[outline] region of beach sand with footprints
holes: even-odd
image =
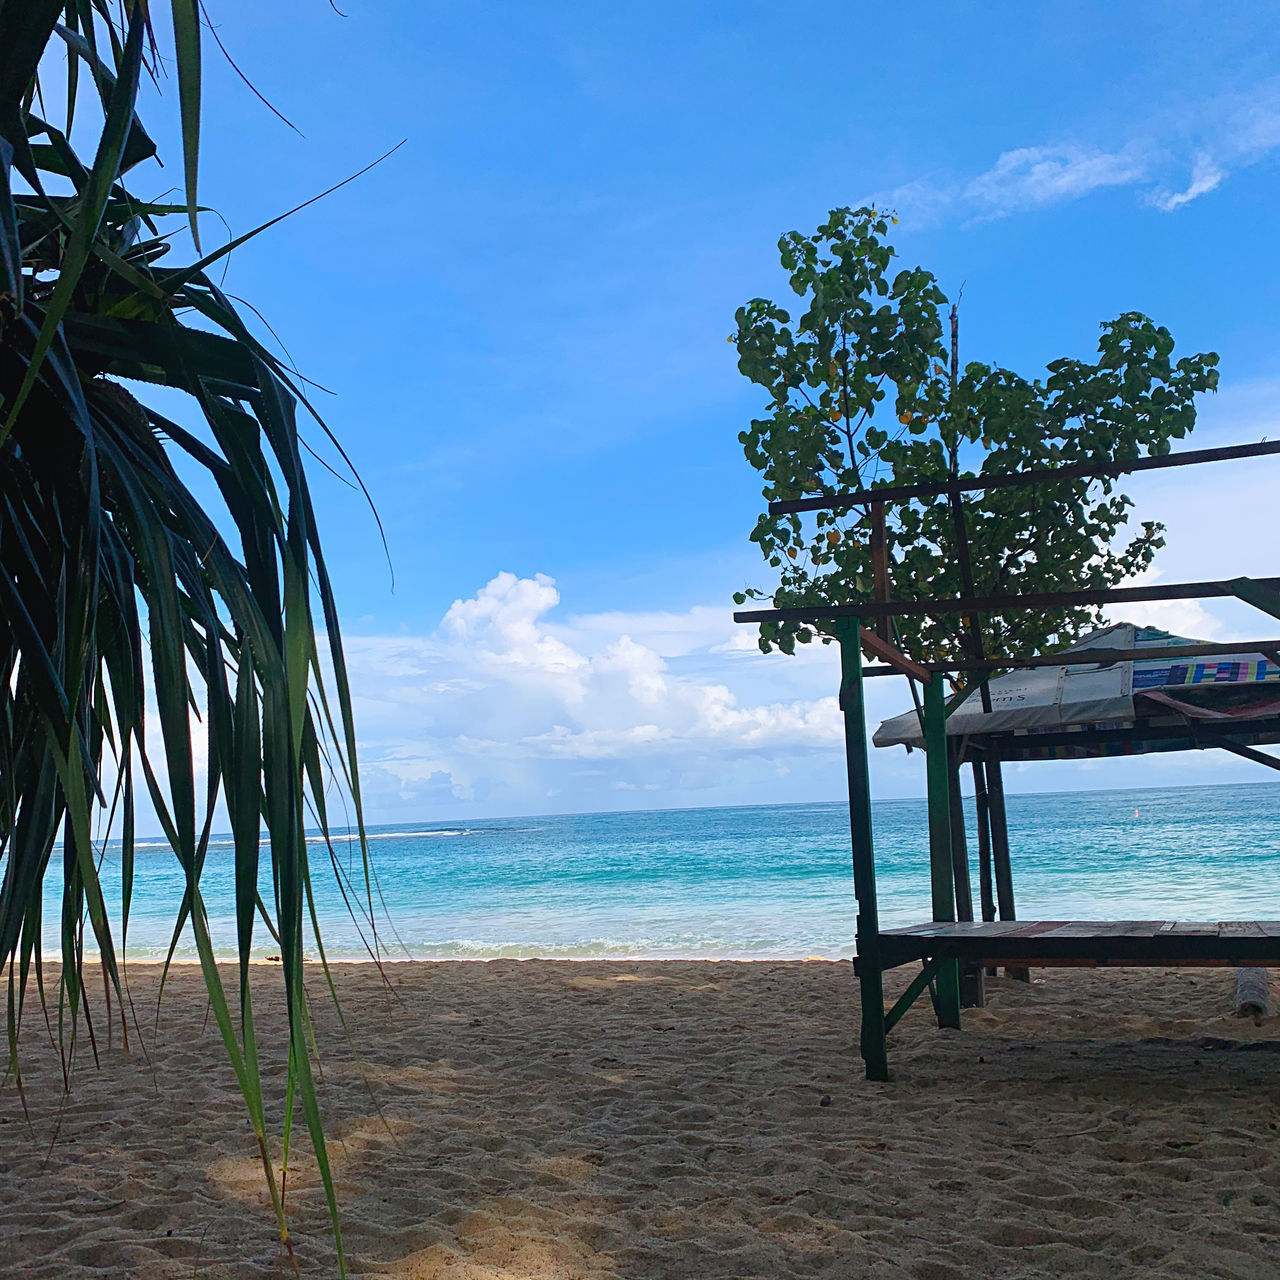
[[[857,1056],[857,987],[848,962],[499,962],[390,964],[385,987],[372,965],[338,965],[336,980],[355,1043],[345,1044],[317,972],[309,977],[324,1060],[321,1089],[352,1274],[424,1280],[576,1280],[583,1278],[869,1277],[952,1280],[980,1277],[1280,1277],[1280,1021],[1234,1018],[1230,971],[1048,972],[1031,985],[992,979],[988,1008],[967,1012],[964,1032],[938,1031],[924,1005],[910,1012],[891,1037],[892,1082],[868,1084]],[[1,1093],[0,1276],[35,1280],[232,1278],[286,1275],[250,1129],[195,967],[174,969],[156,1020],[157,968],[132,964],[129,980],[138,1025],[128,1053],[97,1024],[99,1068],[83,1041],[69,1098],[36,1002],[29,1003],[22,1052],[28,1118],[10,1079]],[[294,1247],[303,1277],[335,1273],[328,1219],[306,1138],[298,1136],[286,1189]],[[279,970],[256,968],[263,1045],[280,1047]],[[273,1064],[267,1082],[278,1123],[284,1079]],[[890,997],[910,975],[890,975]]]

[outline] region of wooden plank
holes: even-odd
[[[1140,921],[1002,921],[966,923],[936,923],[881,935],[885,968],[931,957],[948,957],[960,962],[1019,967],[1280,967],[1280,922],[1224,922],[1183,922]]]
[[[1058,921],[1012,921],[1017,927],[1008,931],[1008,935],[1022,937],[1036,936],[1062,927],[1068,922]]]
[[[1127,921],[1125,922],[1118,922],[1118,926],[1110,936],[1135,937],[1153,937],[1162,932],[1164,921]]]
[[[1001,921],[985,922],[963,921],[935,925],[934,936],[955,938],[955,937],[979,939],[1001,936],[1013,932],[1021,922],[1015,921]]]
[[[1054,938],[1090,939],[1118,928],[1119,922],[1081,921],[1075,921],[1066,923],[1051,931],[1047,931],[1044,936]]]

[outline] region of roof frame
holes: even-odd
[[[1107,665],[1125,661],[1157,661],[1166,659],[1189,658],[1260,653],[1280,666],[1280,640],[1270,640],[1223,643],[1205,643],[1137,648],[1101,648],[1027,657],[1015,657],[917,663],[913,664],[927,673],[993,672],[1005,670],[1064,666]],[[897,666],[863,667],[863,677],[902,674]]]
[[[1119,588],[1107,588],[986,597],[936,597],[910,601],[867,601],[846,605],[819,605],[734,612],[734,621],[740,623],[783,621],[814,622],[856,617],[868,619],[897,616],[986,613],[1000,613],[1010,609],[1067,608],[1113,603],[1219,598],[1238,598],[1280,618],[1280,577],[1253,579],[1243,577],[1234,579]]]
[[[769,512],[773,515],[793,514],[817,510],[845,511],[872,502],[898,503],[964,491],[997,489],[1084,478],[1109,478],[1137,472],[1219,461],[1232,461],[1280,453],[1280,441],[1263,441],[1254,443],[1104,462],[1092,461],[973,477],[959,477],[943,481],[867,489],[840,495],[822,495],[769,502]]]

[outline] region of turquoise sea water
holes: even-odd
[[[846,807],[841,803],[538,817],[376,828],[371,843],[385,908],[377,916],[382,951],[390,958],[589,957],[837,957],[851,954],[855,918]],[[1008,809],[1018,913],[1023,918],[1280,919],[1280,783],[1241,786],[1009,796]],[[881,801],[875,813],[881,920],[886,925],[922,922],[930,916],[924,802]],[[172,853],[157,839],[139,850],[127,952],[138,959],[164,955],[183,881]],[[360,959],[368,954],[336,888],[322,844],[312,846],[323,931],[331,957]],[[205,889],[215,941],[229,951],[234,941],[230,914],[232,874],[230,841],[215,841],[208,856]],[[103,872],[109,897],[118,902],[118,863],[108,851]],[[342,860],[358,875],[358,850],[340,845]],[[260,928],[258,954],[278,949]],[[56,921],[57,904],[50,897],[46,919]],[[194,954],[188,937],[177,954]]]

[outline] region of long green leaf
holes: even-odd
[[[81,273],[90,256],[92,243],[120,168],[121,158],[132,123],[142,59],[145,13],[139,5],[131,21],[119,75],[112,94],[97,152],[86,187],[81,193],[82,204],[51,300],[24,378],[0,428],[0,448],[4,445],[33,386],[42,361],[55,339],[63,316],[69,307]]]
[[[196,250],[200,252],[197,191],[198,180],[201,103],[201,62],[199,0],[172,0],[172,15],[177,66],[183,143],[184,175],[190,231]]]

